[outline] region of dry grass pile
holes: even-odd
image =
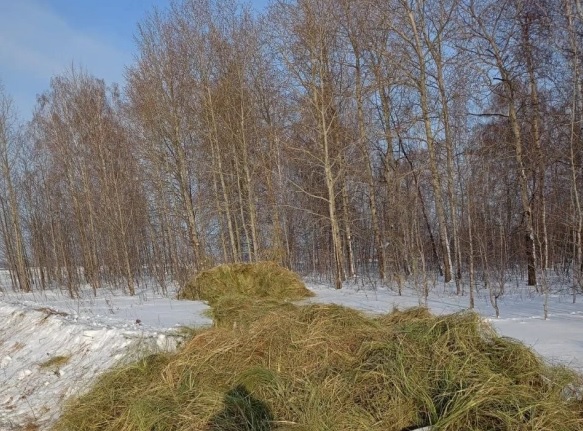
[[[260,263],[222,265],[202,272],[188,282],[181,290],[178,295],[178,299],[201,300],[205,301],[212,307],[211,315],[217,325],[234,326],[247,324],[256,320],[263,315],[280,307],[288,306],[289,302],[313,296],[298,275],[272,262],[258,262]]]
[[[111,372],[101,378],[92,391],[71,403],[56,426],[55,430],[170,431],[203,430],[216,431],[257,430],[403,430],[430,425],[439,430],[583,430],[581,401],[568,396],[567,388],[580,385],[579,376],[564,368],[548,366],[530,350],[515,341],[499,337],[476,314],[464,313],[447,316],[434,316],[424,309],[398,311],[376,318],[371,318],[353,310],[333,305],[287,306],[264,312],[257,320],[235,328],[226,325],[196,332],[181,351],[173,355],[155,355]]]
[[[298,275],[272,262],[261,262],[257,263],[247,263],[223,265],[201,272],[184,286],[179,293],[179,299],[204,300],[212,306],[222,297],[237,295],[258,298],[267,298],[280,301],[293,300],[313,296],[312,292],[307,289]]]

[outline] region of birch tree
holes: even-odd
[[[2,228],[5,250],[5,254],[16,288],[25,292],[31,292],[32,286],[28,265],[22,223],[22,217],[19,205],[19,198],[15,184],[18,162],[18,153],[23,144],[18,135],[15,113],[12,100],[4,91],[2,84],[0,84],[0,183],[2,187],[0,191],[0,204],[2,212]]]

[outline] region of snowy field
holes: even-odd
[[[95,298],[90,290],[83,292],[81,299],[72,300],[63,292],[18,294],[11,291],[0,293],[0,430],[15,430],[29,423],[37,423],[45,430],[56,418],[63,400],[88,388],[96,376],[122,359],[158,349],[174,349],[180,342],[181,327],[205,327],[212,323],[205,313],[208,307],[200,302],[175,300],[173,291],[165,296],[146,289],[131,298],[103,288]],[[528,288],[516,285],[499,299],[500,318],[496,319],[486,289],[477,293],[476,310],[494,325],[500,334],[521,340],[553,363],[564,363],[583,372],[583,297],[574,305],[567,290],[549,295],[549,319],[543,320],[543,298]],[[424,304],[424,300],[412,289],[405,289],[402,296],[391,290],[364,283],[347,284],[342,290],[333,289],[330,284],[312,282],[307,285],[317,295],[306,302],[335,303],[372,313],[386,313],[397,307],[402,309]],[[430,291],[427,304],[434,313],[449,313],[467,309],[469,297],[453,295],[454,286],[437,283]]]

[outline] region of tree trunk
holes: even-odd
[[[514,142],[515,154],[518,172],[521,201],[523,212],[523,220],[525,227],[525,240],[527,260],[528,282],[528,286],[537,286],[536,265],[535,235],[532,217],[532,211],[528,195],[528,184],[525,165],[523,159],[523,152],[521,135],[516,110],[514,103],[514,92],[510,81],[505,71],[501,70],[504,80],[505,86],[507,90],[509,106],[508,113]]]
[[[541,267],[544,272],[548,268],[549,262],[548,239],[546,213],[545,174],[545,159],[542,147],[540,127],[540,105],[538,93],[538,87],[535,75],[535,69],[530,36],[529,22],[523,24],[523,43],[525,47],[526,64],[528,73],[532,111],[532,117],[531,121],[536,160],[535,167],[535,172],[537,185],[536,202],[539,206],[538,210],[542,231],[540,249]]]
[[[431,52],[436,65],[438,86],[442,107],[442,116],[444,124],[444,130],[446,151],[447,175],[447,189],[450,211],[450,215],[453,239],[454,243],[456,268],[455,274],[456,292],[459,296],[462,292],[461,291],[461,264],[462,260],[460,243],[459,239],[457,209],[457,201],[454,189],[455,180],[454,179],[454,162],[453,158],[454,150],[454,141],[451,130],[449,110],[446,88],[444,79],[442,55],[441,54],[441,40],[438,38],[437,42],[438,46],[431,45]]]
[[[385,269],[385,250],[382,243],[377,209],[375,183],[370,154],[368,150],[364,111],[363,106],[363,98],[362,77],[360,52],[355,40],[351,40],[352,45],[355,56],[355,88],[357,108],[358,131],[359,137],[359,147],[362,153],[364,159],[366,180],[367,184],[373,234],[374,242],[378,264],[379,277],[382,282],[386,279]]]
[[[248,147],[245,124],[245,109],[243,105],[244,101],[243,97],[241,97],[240,114],[240,128],[239,132],[240,136],[242,155],[243,173],[244,173],[247,209],[249,220],[249,227],[251,238],[251,248],[250,257],[251,261],[257,261],[259,249],[257,234],[257,229],[255,199],[249,164]]]
[[[572,51],[573,87],[574,88],[571,107],[570,135],[569,140],[569,154],[571,189],[571,193],[573,204],[575,211],[573,215],[574,251],[574,261],[572,267],[572,300],[575,304],[577,295],[583,280],[583,247],[582,240],[583,218],[583,210],[581,204],[578,183],[578,165],[577,161],[579,158],[578,149],[580,145],[581,136],[580,132],[581,128],[581,117],[583,114],[583,93],[581,87],[581,76],[580,63],[576,31],[574,27],[572,6],[570,2],[566,0],[566,15],[568,22],[568,30],[570,46]]]
[[[471,201],[470,186],[468,186],[467,191],[467,204],[468,206],[466,210],[467,212],[468,246],[468,250],[469,256],[468,255],[469,267],[469,308],[474,310],[475,304],[474,294],[475,288],[474,258],[474,248],[473,231],[473,227],[471,213],[472,210],[471,205]]]
[[[201,245],[198,234],[196,223],[195,211],[190,190],[186,164],[186,156],[181,144],[179,141],[172,141],[177,154],[176,166],[177,170],[178,180],[182,203],[186,217],[188,233],[191,247],[195,261],[194,264],[196,270],[200,270],[205,269],[205,264]],[[178,131],[175,130],[176,136],[178,136]]]
[[[332,250],[334,269],[334,284],[337,289],[341,289],[344,278],[344,273],[342,260],[342,246],[338,218],[336,212],[336,180],[332,168],[332,161],[330,155],[330,123],[327,117],[327,104],[324,98],[325,90],[322,82],[318,92],[314,92],[314,104],[318,108],[320,116],[319,120],[321,145],[322,145],[324,171],[328,198],[328,212],[332,238]]]
[[[345,177],[342,182],[341,189],[342,207],[343,215],[344,227],[346,242],[346,255],[348,270],[348,276],[350,279],[354,279],[356,275],[354,252],[353,251],[353,242],[351,224],[349,208],[349,196],[346,183]]]
[[[229,238],[230,251],[233,262],[237,262],[241,259],[237,251],[237,242],[233,227],[231,211],[231,205],[227,189],[224,175],[222,159],[219,148],[218,141],[218,128],[215,113],[215,108],[213,104],[213,98],[210,88],[207,87],[207,99],[208,107],[207,109],[210,115],[210,128],[211,126],[210,138],[211,152],[213,161],[216,165],[215,166],[220,183],[223,201],[222,209],[225,216]]]
[[[433,133],[431,123],[431,113],[429,107],[425,58],[422,47],[413,12],[409,10],[408,15],[411,27],[413,31],[415,40],[414,44],[418,62],[419,72],[419,76],[416,82],[420,96],[420,101],[429,159],[431,178],[431,183],[435,200],[435,204],[439,227],[441,249],[443,254],[444,280],[446,283],[452,280],[452,265],[450,248],[444,202],[441,190],[441,183],[437,163],[437,158]]]

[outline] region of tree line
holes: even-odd
[[[329,276],[338,289],[348,279],[364,275],[398,287],[411,280],[424,286],[438,274],[471,297],[477,281],[502,290],[508,275],[522,276],[533,289],[544,291],[545,279],[550,272],[567,277],[575,295],[581,290],[583,262],[582,155],[583,90],[582,85],[583,13],[577,0],[274,0],[260,15],[236,0],[180,0],[161,10],[154,10],[137,27],[138,52],[121,85],[109,85],[79,67],[52,78],[49,90],[39,96],[31,122],[19,127],[6,90],[0,99],[0,234],[3,256],[17,290],[66,286],[73,297],[84,282],[96,289],[112,284],[133,293],[146,276],[162,286],[219,263],[272,260],[298,271]]]

